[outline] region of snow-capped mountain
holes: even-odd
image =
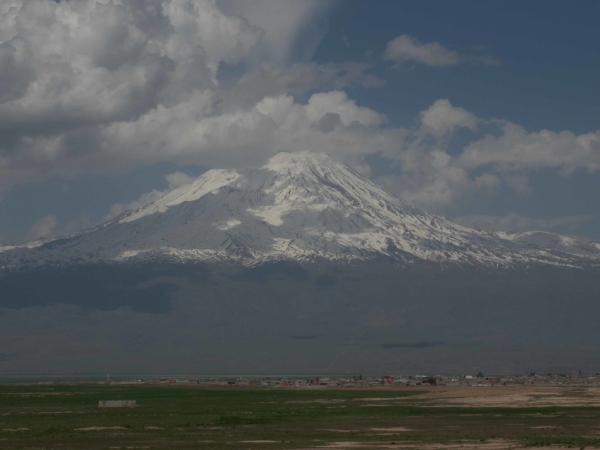
[[[249,265],[268,260],[313,260],[318,259],[348,261],[385,257],[408,263],[426,260],[441,263],[461,263],[503,267],[539,263],[570,266],[579,266],[600,257],[600,251],[588,245],[590,251],[573,253],[571,247],[556,245],[543,239],[529,240],[520,235],[496,234],[470,229],[412,207],[363,177],[347,166],[324,155],[305,152],[277,154],[264,167],[239,170],[210,170],[189,184],[174,190],[155,202],[136,211],[128,212],[109,222],[69,237],[40,245],[0,249],[0,267],[10,267],[105,262],[118,263],[163,260],[192,261],[238,261]]]

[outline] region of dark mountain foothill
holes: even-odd
[[[4,373],[75,370],[102,371],[108,366],[113,371],[160,372],[167,366],[174,372],[251,373],[332,373],[401,370],[462,372],[481,366],[492,372],[534,370],[565,371],[574,366],[596,371],[598,356],[597,318],[600,314],[600,285],[596,269],[570,269],[547,267],[496,270],[429,264],[403,266],[385,261],[370,261],[343,265],[277,262],[249,268],[239,265],[139,265],[127,268],[102,265],[64,269],[37,270],[0,277],[2,341],[3,352],[14,356],[0,361]]]

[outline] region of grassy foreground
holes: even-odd
[[[413,448],[476,445],[483,449],[486,443],[504,441],[513,448],[556,445],[567,447],[600,447],[600,407],[497,408],[449,407],[419,400],[420,390],[304,390],[277,388],[149,386],[90,385],[52,386],[0,386],[0,449],[96,449],[139,448],[170,449],[205,449],[354,448]],[[139,406],[134,409],[99,409],[98,400],[136,399]]]

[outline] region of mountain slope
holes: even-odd
[[[569,237],[543,231],[529,231],[520,233],[508,232],[502,232],[496,233],[502,238],[527,245],[533,248],[541,248],[584,257],[597,258],[600,256],[600,246],[596,243],[585,243]]]
[[[495,267],[539,263],[568,266],[580,266],[600,252],[583,255],[569,255],[560,250],[529,246],[518,239],[470,229],[412,207],[348,168],[324,155],[305,153],[279,153],[261,168],[238,170],[210,170],[189,184],[174,190],[155,202],[136,211],[126,213],[110,222],[67,238],[50,242],[34,248],[15,248],[0,253],[0,266],[7,268],[26,266],[79,264],[83,262],[196,261],[240,261],[249,265],[268,260],[360,260],[384,257],[407,263],[422,261],[475,264]]]

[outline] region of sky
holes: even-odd
[[[352,0],[73,0],[5,0],[0,3],[0,242],[9,243],[68,235],[149,203],[211,168],[259,166],[280,151],[327,152],[406,201],[467,226],[496,231],[545,230],[588,240],[600,240],[600,51],[599,2],[536,1],[523,2]]]

